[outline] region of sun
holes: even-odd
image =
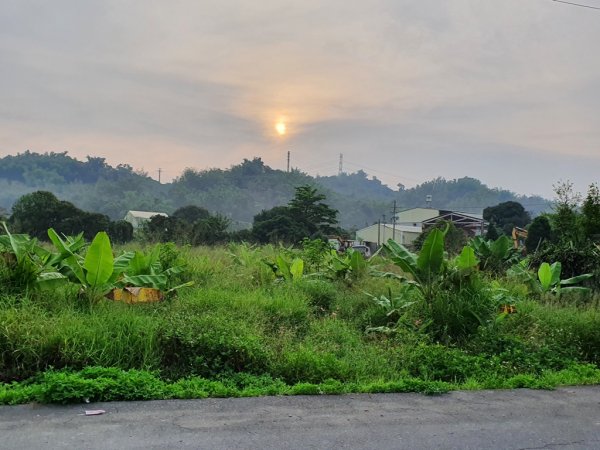
[[[275,129],[279,136],[282,136],[286,134],[287,128],[286,124],[282,121],[276,122]]]

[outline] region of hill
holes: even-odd
[[[59,198],[70,201],[82,209],[106,214],[113,219],[122,218],[129,209],[171,212],[182,206],[193,204],[230,217],[241,228],[251,223],[254,215],[262,210],[285,204],[293,197],[295,186],[310,184],[320,188],[327,196],[328,202],[338,210],[341,226],[348,228],[358,228],[379,220],[384,214],[389,218],[394,199],[399,209],[425,205],[426,195],[432,195],[431,207],[461,210],[466,212],[479,213],[486,207],[510,200],[519,201],[534,215],[550,208],[550,202],[540,197],[520,196],[506,190],[490,188],[476,179],[467,177],[455,180],[435,179],[409,189],[392,190],[375,177],[371,178],[364,171],[348,174],[315,178],[296,170],[289,173],[266,166],[260,158],[248,159],[228,169],[186,170],[171,183],[162,184],[127,165],[109,166],[104,158],[88,157],[84,162],[71,157],[66,152],[41,154],[28,151],[17,155],[0,158],[0,207],[8,210],[21,195],[37,190],[51,191]]]

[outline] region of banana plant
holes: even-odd
[[[116,283],[118,287],[125,287],[129,286],[154,288],[162,291],[168,293],[181,288],[193,285],[193,280],[174,287],[169,285],[172,276],[182,273],[184,268],[181,266],[175,266],[164,269],[160,261],[160,247],[156,246],[147,254],[137,251],[133,253],[133,257],[129,260],[123,272],[123,276]]]
[[[109,280],[118,278],[118,273],[115,272],[115,261],[113,256],[109,238],[106,232],[100,232],[95,236],[84,257],[72,252],[63,240],[52,230],[48,233],[52,241],[65,256],[60,267],[63,271],[72,281],[81,285],[84,290],[100,294],[108,292],[114,285]]]
[[[485,239],[480,236],[473,238],[469,244],[473,249],[480,260],[480,264],[481,270],[496,272],[502,271],[509,266],[518,261],[519,257],[518,252],[513,247],[511,239],[504,235],[494,241]]]
[[[9,271],[10,281],[16,289],[49,289],[54,287],[67,281],[65,277],[54,269],[44,258],[39,256],[45,251],[38,243],[36,239],[31,239],[28,235],[22,234],[11,234],[5,222],[1,222],[6,234],[0,236],[0,253]]]
[[[443,231],[436,228],[431,231],[425,240],[421,249],[418,255],[411,252],[405,247],[390,239],[384,246],[388,253],[391,260],[402,270],[403,274],[396,277],[418,289],[422,293],[426,300],[430,300],[433,295],[433,281],[441,275],[445,269],[444,250],[444,242],[447,229]]]
[[[344,279],[352,277],[356,278],[366,273],[368,269],[368,263],[361,252],[349,249],[343,255],[339,255],[337,251],[331,249],[329,259],[326,264],[326,270],[330,277],[337,279]]]
[[[282,255],[278,255],[275,263],[265,260],[262,261],[269,266],[273,271],[278,280],[280,280],[295,283],[302,279],[304,272],[304,261],[300,258],[295,258],[290,262],[285,259]]]
[[[436,229],[431,231],[425,240],[419,254],[412,253],[405,247],[392,240],[388,241],[384,246],[390,258],[402,271],[403,275],[389,274],[383,276],[392,276],[417,289],[423,296],[427,302],[431,301],[437,292],[442,286],[440,282],[444,281],[459,282],[459,285],[476,271],[479,261],[471,247],[464,247],[461,254],[452,261],[446,259],[444,249],[445,237],[448,227],[444,230]]]
[[[586,293],[591,292],[589,288],[576,285],[590,278],[594,275],[589,273],[562,280],[560,278],[562,267],[561,262],[556,262],[551,265],[545,261],[539,266],[538,273],[539,289],[542,293],[551,292],[558,295],[565,291],[570,292],[577,292]]]

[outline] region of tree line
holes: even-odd
[[[135,236],[132,224],[124,220],[112,221],[107,215],[84,211],[46,191],[37,191],[23,196],[14,203],[10,217],[5,218],[14,232],[27,234],[41,240],[48,240],[47,229],[52,228],[62,235],[76,235],[82,232],[86,239],[90,240],[100,231],[106,231],[114,242],[123,243],[130,241],[135,237],[148,242],[173,242],[183,245],[212,245],[225,243],[231,241],[246,241],[260,243],[277,243],[296,244],[306,237],[326,239],[327,234],[339,234],[344,232],[338,226],[337,211],[324,202],[326,196],[307,184],[295,188],[295,195],[287,205],[264,210],[254,217],[252,228],[235,231],[230,230],[231,220],[218,213],[211,213],[205,208],[194,205],[189,205],[176,209],[171,216],[155,215],[142,225]]]

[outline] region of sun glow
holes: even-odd
[[[279,136],[282,136],[286,134],[287,129],[286,124],[282,121],[276,122],[275,129]]]

